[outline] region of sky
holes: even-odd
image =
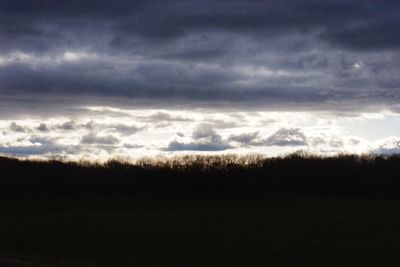
[[[297,1],[221,0],[217,1],[171,0],[167,1],[89,0],[54,1],[50,0],[0,0],[0,154],[20,157],[63,158],[71,160],[105,160],[112,157],[135,158],[146,156],[169,156],[185,154],[256,153],[272,156],[301,151],[320,154],[355,153],[391,154],[400,152],[400,4],[397,0],[307,0]]]

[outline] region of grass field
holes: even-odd
[[[400,266],[400,202],[335,198],[302,197],[210,196],[182,196],[178,197],[149,197],[96,199],[0,200],[0,266],[170,266]]]

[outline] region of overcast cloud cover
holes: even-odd
[[[375,1],[366,0],[238,1],[227,0],[215,1],[172,0],[168,1],[88,0],[53,1],[49,0],[1,0],[0,5],[0,117],[0,153],[16,155],[55,155],[99,157],[121,154],[130,156],[137,155],[191,151],[216,152],[262,152],[275,153],[301,149],[330,153],[336,151],[393,153],[398,151],[400,96],[400,2],[395,0]],[[282,111],[287,117],[278,116]]]

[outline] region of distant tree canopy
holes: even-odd
[[[210,156],[190,155],[166,159],[144,158],[134,163],[116,159],[110,160],[103,164],[87,162],[65,162],[57,160],[44,161],[24,160],[4,157],[0,157],[0,197],[59,197],[130,196],[148,194],[262,194],[348,196],[400,199],[400,155],[386,156],[370,156],[343,155],[328,157],[324,157],[302,154],[293,154],[285,157],[265,158],[259,155],[240,156],[236,155]]]

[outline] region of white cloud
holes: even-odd
[[[132,157],[177,154],[192,151],[207,153],[260,153],[270,155],[278,155],[293,152],[299,149],[319,154],[350,153],[364,153],[369,152],[386,154],[400,152],[396,143],[400,140],[398,136],[370,139],[357,135],[357,131],[343,123],[344,117],[310,112],[297,113],[259,112],[230,112],[211,110],[162,110],[140,109],[116,109],[105,107],[99,107],[95,110],[83,107],[69,117],[36,117],[14,120],[0,120],[0,153],[12,155],[27,156],[31,155],[47,157],[57,155],[72,159],[104,159],[115,156]],[[381,122],[397,120],[392,114],[359,114],[346,117],[354,126],[358,123]],[[164,128],[157,127],[162,123],[168,123]],[[232,126],[228,123],[221,126],[225,122],[235,122]]]
[[[383,139],[377,140],[375,143],[375,147],[372,151],[373,153],[386,155],[391,154],[396,154],[400,153],[400,137],[391,136]]]
[[[102,60],[97,53],[91,53],[83,51],[67,51],[57,54],[46,54],[44,55],[32,53],[28,53],[21,51],[17,51],[12,53],[4,54],[0,54],[0,66],[6,66],[16,64],[22,64],[30,66],[35,68],[42,67],[56,66],[67,63],[77,63],[80,61],[89,61]]]

